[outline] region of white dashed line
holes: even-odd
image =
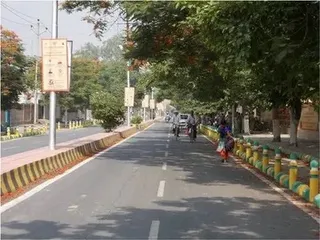
[[[158,235],[159,231],[160,221],[158,220],[153,220],[151,224],[149,235],[149,238],[147,239],[152,240],[156,240],[158,239]]]
[[[164,194],[165,182],[163,179],[162,181],[160,181],[158,190],[157,197],[163,197]]]
[[[67,211],[70,212],[71,211],[75,211],[78,207],[78,205],[73,205],[69,206]]]
[[[167,142],[170,142],[170,139],[167,139]]]
[[[162,166],[162,170],[166,170],[167,168],[167,163],[165,161]]]
[[[168,151],[165,152],[165,157],[168,157]]]
[[[3,152],[4,151],[16,148],[19,146],[12,146],[14,147],[2,148]]]
[[[169,148],[169,144],[166,144],[166,148],[168,149]]]

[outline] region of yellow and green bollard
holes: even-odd
[[[59,121],[57,124],[57,129],[60,130],[61,129],[61,125]]]
[[[256,141],[255,141],[252,148],[253,152],[253,163],[251,163],[254,167],[256,162],[259,158],[259,153],[258,151],[259,147],[259,143]]]
[[[315,159],[310,162],[310,176],[309,185],[310,189],[309,196],[309,200],[310,202],[314,202],[315,198],[316,194],[317,196],[319,192],[319,172],[318,167],[319,169],[319,164],[317,160],[316,161]]]
[[[290,156],[290,161],[291,159],[289,166],[289,189],[291,190],[293,189],[293,185],[297,180],[297,175],[298,171],[297,164],[297,156],[293,153],[291,153]]]
[[[69,121],[69,129],[72,129],[72,123],[73,122]]]
[[[75,129],[75,123],[76,122],[72,121],[72,129]]]
[[[274,176],[276,176],[280,171],[281,173],[281,150],[278,148],[276,148],[275,151],[275,159],[274,172]]]
[[[250,141],[247,141],[246,146],[245,159],[248,163],[250,159],[250,158],[252,155],[252,149]]]
[[[245,152],[244,149],[244,144],[243,146],[244,142],[243,136],[241,139],[240,137],[239,144],[239,156],[240,154],[240,153],[244,153]]]
[[[263,146],[263,150],[262,165],[262,169],[265,174],[266,172],[266,170],[269,164],[268,149],[269,149],[267,145],[265,145]]]
[[[7,137],[11,138],[10,137],[11,135],[11,131],[10,127],[7,127]]]

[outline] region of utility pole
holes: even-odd
[[[49,29],[46,28],[41,34],[40,31],[40,19],[37,19],[37,30],[35,31],[32,29],[35,34],[36,34],[37,38],[36,55],[35,66],[35,70],[34,89],[34,124],[38,123],[37,122],[38,116],[38,70],[39,60],[40,36]]]
[[[127,64],[127,87],[130,88],[130,68],[131,62],[130,64],[130,59],[128,59]],[[128,45],[130,40],[129,37],[130,39],[129,32],[129,23],[128,18],[127,16],[126,24],[127,40],[127,47]],[[127,124],[130,128],[130,108],[128,105],[127,110]]]
[[[50,150],[55,150],[56,140],[56,94],[53,90],[50,93],[50,114],[49,119],[50,123],[49,136],[49,146]],[[57,39],[58,37],[58,0],[53,0],[52,3],[52,39]]]

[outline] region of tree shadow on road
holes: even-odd
[[[58,222],[42,220],[36,220],[28,222],[20,222],[14,221],[2,224],[2,239],[108,239],[148,239],[151,224],[154,220],[160,222],[158,239],[276,239],[317,239],[318,225],[306,215],[299,211],[293,212],[291,207],[284,201],[258,201],[252,198],[244,197],[238,199],[219,197],[211,198],[199,197],[197,198],[185,198],[178,201],[158,201],[145,208],[127,207],[118,206],[109,213],[107,209],[99,215],[85,216],[75,218],[69,217],[65,218],[79,224],[63,223],[62,219]]]
[[[276,194],[273,190],[250,173],[235,163],[231,159],[228,164],[221,163],[220,156],[216,153],[216,149],[209,141],[204,138],[199,136],[196,143],[190,143],[186,136],[182,136],[180,141],[175,141],[175,139],[171,139],[168,150],[166,146],[168,143],[167,138],[163,137],[166,132],[164,129],[158,133],[151,129],[146,132],[140,134],[113,149],[98,157],[97,160],[104,161],[112,160],[132,163],[144,166],[161,167],[165,160],[170,170],[182,173],[185,177],[179,180],[194,184],[207,185],[223,185],[240,184],[253,189]]]

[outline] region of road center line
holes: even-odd
[[[168,157],[168,151],[165,152],[165,157]]]
[[[149,238],[147,239],[152,240],[156,240],[158,239],[158,235],[159,231],[160,221],[158,220],[153,220],[151,224],[149,235]]]
[[[14,146],[12,147],[2,148],[3,152],[4,151],[11,149],[17,148],[19,146]]]
[[[166,144],[166,148],[168,149],[169,148],[169,144]]]
[[[167,163],[165,161],[162,166],[162,170],[166,170],[167,168]]]
[[[163,179],[162,181],[160,181],[158,190],[157,197],[163,197],[164,194],[165,182]]]

